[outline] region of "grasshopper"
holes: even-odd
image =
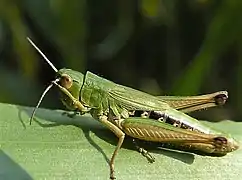
[[[197,110],[224,104],[228,97],[227,91],[223,91],[211,94],[196,96],[181,97],[171,96],[154,96],[113,82],[98,76],[88,71],[84,74],[70,69],[62,69],[58,70],[32,41],[31,39],[27,38],[33,47],[43,56],[46,61],[52,68],[56,72],[57,76],[46,89],[43,93],[30,118],[31,123],[35,113],[46,93],[54,86],[59,87],[62,102],[69,110],[81,112],[81,114],[90,113],[92,117],[102,123],[118,137],[118,142],[109,163],[110,169],[110,179],[115,179],[114,170],[114,162],[118,152],[122,145],[126,135],[136,139],[155,142],[174,144],[178,146],[200,151],[210,155],[217,154],[224,155],[239,148],[238,143],[231,136],[215,130],[203,124],[194,118],[185,113]]]

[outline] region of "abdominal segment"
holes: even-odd
[[[138,110],[130,112],[130,117],[138,117],[147,118],[159,121],[161,121],[179,128],[185,129],[193,131],[202,132],[193,127],[190,126],[183,122],[179,121],[179,120],[169,116],[166,114],[160,111],[145,111]]]

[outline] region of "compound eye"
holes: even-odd
[[[61,86],[62,86],[67,89],[68,89],[72,86],[73,82],[72,78],[68,75],[67,74],[63,74],[62,76],[61,74],[60,82]]]

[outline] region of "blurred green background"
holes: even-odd
[[[70,1],[60,0],[28,0],[18,1],[0,0],[0,78],[1,82],[0,93],[0,102],[30,106],[35,106],[42,92],[54,77],[55,73],[37,52],[26,40],[26,36],[30,37],[55,65],[58,69],[66,67],[82,72],[87,70],[120,84],[132,87],[156,95],[192,95],[210,93],[222,90],[229,90],[229,102],[222,108],[215,108],[208,111],[198,112],[197,117],[215,121],[224,119],[241,120],[242,110],[242,67],[242,1],[234,0],[127,0],[74,0]],[[44,100],[41,106],[55,109],[63,107],[58,99],[57,89],[52,89]]]

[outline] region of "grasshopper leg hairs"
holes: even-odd
[[[57,76],[46,89],[42,95],[30,118],[30,125],[34,116],[36,110],[39,106],[46,93],[50,90],[52,86],[57,86],[61,94],[61,100],[66,107],[71,110],[78,110],[81,114],[86,113],[90,113],[92,117],[102,123],[118,137],[118,143],[113,153],[109,164],[110,168],[110,179],[115,179],[114,171],[115,169],[114,162],[118,152],[121,147],[126,135],[135,138],[146,141],[176,144],[181,147],[188,146],[189,148],[210,154],[220,154],[224,155],[237,149],[239,145],[231,136],[218,131],[214,130],[188,115],[183,113],[214,106],[220,104],[224,104],[227,98],[227,92],[223,91],[205,96],[184,97],[180,97],[180,101],[175,97],[157,97],[125,86],[119,85],[113,82],[98,76],[88,71],[84,74],[70,69],[63,69],[57,70],[55,67],[31,40],[30,38],[26,38],[43,57],[52,68],[56,72]],[[187,101],[192,99],[194,101]]]

